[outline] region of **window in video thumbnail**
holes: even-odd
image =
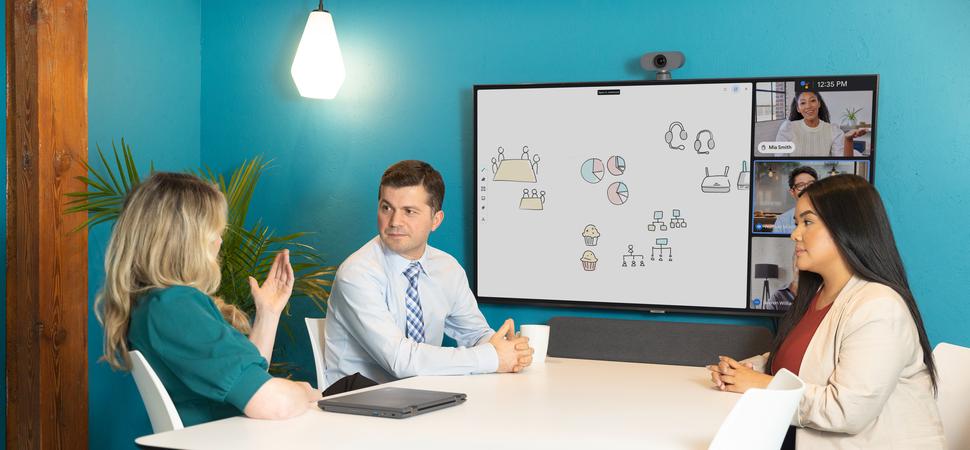
[[[874,111],[872,90],[828,90],[838,88],[835,82],[816,81],[812,83],[789,81],[756,82],[755,97],[756,105],[754,147],[756,157],[867,157],[873,154],[872,134]],[[870,87],[859,82],[859,87]]]
[[[798,271],[794,263],[794,242],[787,238],[777,237],[756,237],[752,239],[751,262],[751,279],[749,297],[749,307],[753,309],[776,310],[787,310],[791,305],[797,290],[797,283]]]
[[[814,181],[838,174],[856,174],[869,180],[869,162],[864,160],[760,160],[754,162],[754,194],[752,228],[752,233],[789,235],[795,227],[794,218],[794,209],[798,195]]]

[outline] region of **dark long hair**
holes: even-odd
[[[804,90],[799,92],[794,97],[790,109],[789,121],[795,121],[803,119],[803,115],[797,109],[798,100],[801,94],[807,93],[811,93],[815,95],[819,102],[819,109],[818,113],[819,119],[828,123],[831,123],[829,111],[824,100],[818,91],[812,90]]]
[[[928,369],[935,392],[937,385],[936,368],[923,322],[909,284],[882,200],[873,186],[859,175],[834,175],[817,181],[804,190],[801,195],[808,196],[816,213],[828,230],[840,254],[855,275],[864,280],[888,286],[901,296],[916,325],[924,362]],[[794,302],[781,321],[768,362],[769,368],[781,344],[806,312],[822,283],[821,275],[803,270],[799,272],[798,289]]]

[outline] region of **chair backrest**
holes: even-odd
[[[804,383],[796,376],[784,368],[775,375],[773,380],[766,389],[750,389],[743,394],[720,427],[709,449],[730,449],[739,448],[739,443],[743,443],[743,448],[753,450],[766,449],[776,450],[781,447],[804,390]]]
[[[937,382],[938,386],[937,402],[948,447],[952,449],[970,449],[970,403],[966,400],[970,398],[970,380],[966,375],[970,369],[970,348],[963,347],[945,343],[940,343],[932,350],[936,366],[938,378]]]
[[[754,326],[644,320],[631,320],[577,317],[554,317],[549,320],[550,332],[548,355],[558,357],[691,366],[702,366],[716,362],[719,355],[743,358],[770,351],[773,336],[766,327]]]
[[[326,368],[325,359],[325,334],[326,318],[313,318],[307,317],[305,320],[309,336],[315,364],[317,379],[317,388],[323,390],[325,387],[325,372]]]
[[[135,381],[149,417],[154,433],[182,429],[183,425],[179,415],[168,393],[155,372],[141,353],[134,349],[129,354],[132,364],[131,372]]]

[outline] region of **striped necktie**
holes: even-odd
[[[403,273],[408,280],[408,287],[406,291],[406,307],[407,311],[406,320],[406,336],[410,339],[417,343],[423,343],[425,340],[425,335],[422,308],[420,302],[417,281],[418,276],[421,270],[421,266],[419,262],[412,262]]]

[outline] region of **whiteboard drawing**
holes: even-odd
[[[582,237],[584,238],[585,245],[590,246],[597,246],[598,238],[600,237],[600,233],[595,225],[589,223],[584,229],[582,233]]]
[[[750,188],[750,173],[747,166],[747,161],[742,161],[741,171],[738,178],[737,187],[740,190],[746,190]]]
[[[590,250],[585,250],[580,260],[582,264],[584,271],[594,271],[598,260],[595,254]]]
[[[607,189],[607,197],[612,204],[617,205],[621,205],[627,202],[629,195],[627,186],[622,182],[613,182]]]
[[[670,149],[679,150],[684,150],[685,146],[681,144],[675,147],[672,143],[674,138],[673,130],[675,126],[679,127],[680,131],[679,136],[681,140],[686,141],[688,137],[688,134],[682,123],[676,121],[671,123],[665,135],[665,140],[668,145]]]
[[[545,191],[539,191],[536,189],[532,189],[530,194],[529,189],[523,189],[523,194],[520,200],[519,209],[526,210],[543,210],[543,206],[545,201]]]
[[[709,129],[704,129],[699,132],[695,138],[694,145],[695,150],[697,154],[709,154],[711,149],[712,151],[715,147],[715,143],[713,134]],[[706,149],[704,149],[705,143],[702,144],[701,137],[704,133],[708,134],[709,138],[706,142]]]
[[[506,181],[535,183],[537,180],[536,174],[538,169],[539,161],[538,155],[532,155],[534,159],[530,159],[528,146],[524,146],[520,158],[516,159],[509,159],[504,156],[504,147],[499,147],[497,157],[492,158],[492,166],[494,174],[493,181]]]
[[[656,245],[651,247],[651,261],[657,260],[664,261],[663,254],[665,250],[667,253],[667,261],[672,261],[672,249],[668,245],[669,241],[668,238],[658,238],[654,241]]]
[[[644,255],[634,253],[634,247],[631,243],[628,247],[627,254],[622,255],[622,267],[629,267],[633,268],[638,267],[645,267]]]
[[[500,146],[497,150],[497,156],[491,158],[491,164],[492,168],[493,176],[497,174],[499,168],[499,164],[505,159],[504,154],[504,148]]]
[[[729,170],[729,166],[725,166],[723,174],[717,174],[711,175],[708,167],[705,167],[705,176],[701,184],[701,191],[705,193],[727,193],[731,191],[731,185],[728,176]]]
[[[596,184],[603,180],[608,169],[610,174],[617,176],[622,175],[626,169],[626,162],[624,158],[615,154],[607,160],[607,164],[604,167],[603,160],[594,157],[585,160],[580,169],[580,174],[585,181],[591,184]],[[613,182],[607,188],[607,199],[614,205],[622,205],[628,200],[629,194],[627,185],[622,182]]]
[[[603,161],[597,158],[589,158],[582,164],[580,172],[583,179],[590,184],[595,184],[601,182],[605,175],[605,171]]]
[[[687,224],[686,220],[681,215],[681,211],[678,209],[672,209],[672,217],[670,220],[670,228],[679,229],[683,228],[687,228]]]
[[[658,229],[661,231],[667,231],[667,225],[663,221],[663,211],[654,211],[653,218],[654,219],[647,227],[649,231],[657,231]]]
[[[621,156],[611,156],[607,162],[607,168],[610,173],[615,176],[621,175],[625,172],[626,166],[625,159]]]
[[[647,225],[647,229],[652,232],[657,231],[668,231],[668,229],[676,229],[687,228],[687,224],[686,219],[681,216],[681,210],[677,209],[673,209],[671,213],[671,219],[670,217],[669,225],[664,222],[664,215],[663,211],[654,211],[653,217],[653,221]]]

